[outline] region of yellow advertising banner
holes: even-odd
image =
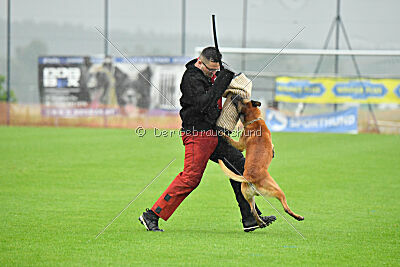
[[[351,102],[360,103],[395,103],[400,104],[400,79],[368,79],[346,78],[322,77],[315,78],[299,77],[276,77],[276,93],[275,100],[282,102],[309,103],[347,103]]]

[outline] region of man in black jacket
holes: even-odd
[[[209,159],[215,162],[222,158],[226,166],[233,164],[238,171],[243,173],[245,160],[241,152],[229,145],[223,138],[219,137],[215,129],[215,124],[220,114],[220,110],[222,106],[221,98],[235,74],[227,69],[220,69],[220,63],[221,56],[212,46],[203,50],[199,58],[186,63],[186,69],[180,86],[182,94],[180,101],[182,107],[180,114],[182,121],[182,138],[185,149],[184,169],[176,177],[152,207],[141,215],[139,219],[146,229],[152,231],[164,231],[157,226],[159,217],[166,221],[180,204],[199,184]],[[241,211],[243,227],[246,232],[259,228],[250,210],[250,206],[241,193],[241,183],[230,180],[234,192]],[[275,216],[261,217],[267,226],[275,220]],[[232,171],[237,172],[232,167]]]

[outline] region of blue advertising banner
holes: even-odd
[[[358,110],[355,106],[345,110],[332,113],[311,116],[293,117],[287,116],[279,111],[268,109],[266,111],[266,123],[271,132],[320,132],[343,133],[358,133]]]

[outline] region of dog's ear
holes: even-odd
[[[251,100],[252,106],[256,107],[260,107],[261,106],[261,102],[257,101]]]

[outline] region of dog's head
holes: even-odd
[[[251,100],[240,98],[242,97],[238,96],[231,102],[236,105],[239,116],[242,123],[255,119],[261,116],[261,111],[257,108],[260,107],[261,105],[262,104],[258,101]]]

